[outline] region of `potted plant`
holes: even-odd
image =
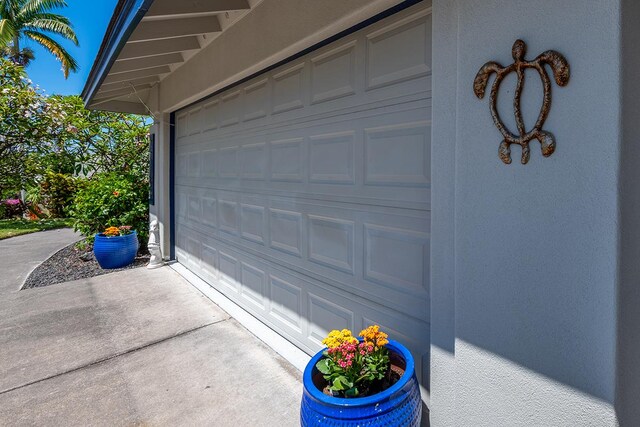
[[[350,330],[332,331],[323,342],[327,347],[315,355],[306,366],[303,376],[303,394],[301,406],[301,426],[420,426],[422,403],[412,355],[402,344],[389,339],[386,333],[380,331],[379,326],[373,325],[360,332],[360,339],[353,336]]]
[[[134,260],[139,247],[137,234],[135,230],[131,230],[131,226],[121,226],[117,227],[113,226],[107,228],[104,232],[96,234],[95,237],[93,249],[95,257],[99,264],[104,269],[112,269],[124,267],[132,263]]]

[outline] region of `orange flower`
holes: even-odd
[[[380,331],[378,325],[373,325],[368,327],[360,332],[360,336],[364,339],[365,342],[371,345],[374,345],[378,348],[382,347],[388,343],[388,334]]]
[[[113,227],[108,227],[104,232],[103,234],[106,236],[118,236],[120,235],[120,231],[118,227],[115,227],[111,226]]]
[[[119,192],[117,191],[113,191],[113,195],[116,197],[120,196],[119,195]]]

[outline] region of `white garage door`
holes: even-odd
[[[362,327],[376,322],[413,351],[419,371],[428,372],[429,322],[430,143],[431,95],[431,15],[420,5],[383,20],[176,114],[176,175],[175,179],[176,255],[178,261],[310,355],[321,347],[320,341],[330,329],[348,328],[358,332]]]

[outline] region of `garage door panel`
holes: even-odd
[[[258,310],[265,311],[265,298],[268,294],[266,291],[266,274],[264,270],[246,262],[240,262],[240,276],[239,281],[241,292],[241,297],[247,302],[256,306]]]
[[[239,294],[240,288],[238,280],[239,274],[239,263],[237,258],[228,250],[219,249],[219,270],[221,287],[218,289],[227,295],[229,295],[229,291],[233,294]]]
[[[306,318],[306,314],[303,310],[302,299],[303,295],[303,291],[301,287],[287,281],[275,272],[270,274],[269,281],[270,292],[269,303],[270,307],[269,314],[276,322],[281,322],[287,327],[291,328],[298,333],[302,335],[303,323],[303,319]]]
[[[427,321],[430,314],[423,307],[428,304],[429,248],[429,237],[425,231],[397,227],[397,220],[375,221],[375,216],[369,215],[366,223],[352,212],[342,217],[335,209],[330,217],[328,210],[322,210],[323,216],[277,209],[270,212],[272,223],[281,222],[271,232],[268,248],[260,242],[230,233],[222,229],[217,232],[201,225],[189,224],[190,229],[197,236],[209,236],[219,244],[223,242],[241,251],[251,252],[271,262],[327,282],[329,286],[347,290],[352,293],[367,298],[377,297],[387,306],[398,309],[421,308],[414,311]],[[356,251],[355,247],[364,247],[364,251]],[[422,221],[427,222],[429,218],[423,217]],[[412,218],[407,218],[408,225]]]
[[[267,238],[267,230],[266,211],[265,207],[254,204],[246,203],[241,203],[240,208],[241,216],[240,224],[241,238],[262,245],[264,245]]]
[[[265,142],[255,142],[242,145],[240,150],[241,178],[244,180],[255,180],[264,181],[266,177],[267,164],[268,160]]]
[[[320,346],[320,342],[330,329],[346,327],[359,331],[361,327],[375,322],[402,332],[398,337],[410,348],[414,347],[424,349],[424,343],[428,341],[428,334],[424,342],[406,331],[407,324],[422,337],[428,326],[425,322],[410,317],[382,305],[382,301],[373,301],[350,294],[342,289],[328,288],[326,284],[313,278],[293,272],[223,243],[216,243],[217,247],[216,252],[219,258],[218,279],[211,282],[214,287],[224,293],[231,299],[245,307],[249,312],[266,320],[270,325],[275,326],[289,336],[294,335],[296,344],[313,352]],[[198,233],[186,231],[187,236],[195,237]],[[205,279],[212,277],[204,275],[202,268],[198,274]],[[261,298],[257,291],[259,288],[267,298]],[[210,245],[211,240],[206,239],[203,248]]]
[[[366,63],[367,89],[374,89],[379,87],[392,85],[431,73],[431,46],[430,42],[431,28],[431,16],[425,14],[423,19],[414,16],[394,22],[388,25],[380,25],[381,28],[373,28],[366,36]]]
[[[355,94],[357,89],[356,66],[357,68],[357,56],[356,45],[358,40],[354,39],[318,53],[310,58],[310,84],[311,104],[318,104]]]
[[[181,173],[175,178],[178,185],[258,192],[262,194],[284,194],[307,199],[338,200],[356,203],[397,206],[425,209],[429,207],[430,191],[430,122],[423,120],[428,113],[423,107],[406,112],[390,114],[380,117],[370,117],[353,122],[348,120],[333,125],[325,124],[311,126],[307,129],[284,132],[275,135],[240,137],[216,140],[216,151],[212,152],[211,144],[207,142],[181,145],[176,150]],[[217,161],[217,167],[210,164],[200,164],[204,159]],[[201,169],[209,171],[205,177],[200,173]],[[184,166],[188,172],[181,171]]]
[[[429,217],[428,212],[334,203],[293,201],[287,198],[273,198],[226,191],[213,192],[208,189],[179,189],[179,196],[185,194],[189,209],[203,209],[199,220],[190,220],[190,215],[179,221],[204,236],[211,236],[231,242],[243,250],[255,250],[277,262],[295,263],[300,270],[332,279],[340,286],[358,292],[391,299],[396,305],[409,304],[416,298],[423,301],[428,300],[429,252]],[[204,219],[216,215],[203,212],[215,209],[217,205],[218,227],[209,225]],[[356,248],[364,248],[357,255]]]
[[[417,5],[177,113],[175,159],[176,256],[179,261],[259,319],[309,353],[316,352],[329,329],[359,329],[373,322],[382,325],[407,344],[417,358],[419,374],[429,356],[429,269],[431,161],[431,88],[430,15],[425,7]]]
[[[430,141],[431,129],[429,122],[420,122],[394,124],[365,129],[364,146],[364,184],[370,186],[389,186],[428,187],[430,183],[430,151],[431,145]]]

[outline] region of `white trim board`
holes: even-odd
[[[189,270],[178,262],[173,262],[169,266],[205,296],[229,314],[258,338],[288,361],[301,372],[303,372],[311,357],[232,301]]]

